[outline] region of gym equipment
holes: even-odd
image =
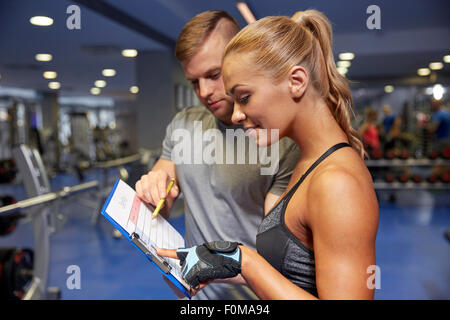
[[[15,213],[20,210],[26,209],[30,209],[31,207],[38,206],[46,205],[52,201],[59,200],[66,197],[71,196],[77,193],[83,192],[93,188],[97,188],[99,184],[98,181],[91,181],[86,183],[81,184],[70,187],[63,187],[60,191],[47,193],[42,195],[26,199],[6,206],[0,207],[0,211],[1,217],[9,217],[13,213]]]
[[[450,171],[447,171],[443,173],[440,177],[441,181],[444,183],[449,183],[450,181]]]
[[[410,179],[410,175],[408,173],[404,172],[405,173],[401,173],[398,177],[399,182],[404,183],[408,182]]]
[[[381,159],[383,154],[382,155],[382,150],[380,148],[376,148],[378,149],[375,149],[371,151],[371,155],[370,155],[372,159],[376,160]]]
[[[390,183],[394,182],[395,178],[395,175],[392,173],[390,172],[386,174],[385,179],[386,182]]]
[[[12,159],[7,159],[5,160],[0,160],[0,183],[12,183],[15,178],[17,171],[15,167],[14,160]]]
[[[72,147],[71,152],[77,153],[81,159],[89,161],[95,161],[95,152],[94,135],[88,121],[87,113],[83,112],[72,112],[68,115],[70,115],[71,132],[70,143]]]
[[[441,182],[445,184],[450,183],[450,171],[446,171],[441,174],[433,174],[427,178],[427,181],[432,184],[435,184]]]
[[[10,217],[10,215],[24,209],[31,209],[27,214],[32,218],[34,241],[34,250],[33,275],[31,283],[22,298],[23,300],[47,299],[56,298],[59,294],[59,290],[55,289],[47,290],[50,254],[50,236],[62,226],[63,217],[58,211],[59,200],[72,194],[98,187],[98,182],[94,181],[72,187],[66,187],[58,192],[51,192],[48,177],[40,155],[36,149],[30,148],[26,145],[20,145],[13,149],[13,155],[18,169],[22,177],[27,195],[31,198],[0,208],[0,215],[4,217]],[[56,210],[48,205],[53,202],[56,206]]]
[[[3,296],[8,299],[22,299],[26,300],[35,299],[49,299],[59,297],[60,293],[58,288],[49,288],[45,290],[48,278],[49,246],[49,235],[57,230],[55,219],[50,219],[49,224],[41,222],[43,212],[46,218],[51,218],[48,214],[47,208],[42,206],[54,201],[94,188],[98,187],[98,181],[92,181],[71,187],[66,187],[57,192],[48,193],[17,202],[0,208],[0,218],[8,218],[15,214],[20,210],[29,209],[35,206],[39,207],[40,210],[33,213],[33,225],[35,241],[36,263],[34,263],[33,252],[28,249],[15,249],[16,254],[11,253],[12,248],[7,251],[0,249],[0,300]],[[43,233],[41,234],[36,234],[36,229]]]
[[[405,160],[409,158],[410,156],[410,155],[409,151],[406,150],[402,150],[400,153],[400,159]]]
[[[443,147],[442,155],[444,159],[450,159],[450,147],[445,147],[444,149]]]
[[[33,277],[33,270],[34,254],[31,249],[13,248],[2,248],[0,251],[0,299],[3,300],[22,299],[24,296],[28,286],[29,286]]]
[[[415,183],[419,183],[422,182],[422,176],[418,174],[414,174],[412,178],[412,179]]]
[[[438,158],[439,156],[439,152],[435,151],[437,150],[433,150],[429,153],[428,158],[434,160]]]
[[[19,219],[24,216],[24,215],[19,212],[15,212],[15,213],[8,216],[0,216],[0,236],[8,235],[9,234],[13,232],[16,228]],[[16,200],[11,196],[5,195],[7,196],[0,196],[0,207],[16,203]]]
[[[385,153],[385,158],[389,160],[391,160],[395,158],[395,154],[393,150],[387,150]]]

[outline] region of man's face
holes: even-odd
[[[195,92],[200,102],[208,108],[213,114],[217,118],[226,124],[232,124],[231,119],[233,111],[233,99],[227,95],[225,91],[221,73],[222,55],[227,44],[230,39],[219,30],[214,30],[203,43],[199,49],[191,59],[181,63],[185,73],[186,79],[192,83]]]

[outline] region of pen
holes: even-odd
[[[152,218],[155,218],[159,212],[161,208],[165,201],[165,198],[162,198],[159,202],[156,208],[153,213]],[[168,195],[174,183],[175,179],[176,178],[172,178],[170,181],[168,186],[166,190],[166,196]]]

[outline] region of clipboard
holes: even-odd
[[[101,213],[115,228],[121,232],[121,234],[153,264],[163,276],[164,280],[171,283],[170,287],[175,291],[177,296],[180,297],[180,292],[190,299],[191,297],[189,293],[189,285],[181,280],[177,279],[174,274],[178,274],[179,270],[174,270],[174,264],[170,265],[166,259],[157,255],[154,246],[150,245],[141,239],[138,232],[129,232],[118,222],[108,214],[108,209],[111,203],[111,201],[120,183],[122,189],[126,186],[131,189],[135,195],[135,191],[120,179],[117,179],[102,209]],[[164,219],[160,214],[154,219]],[[130,216],[134,213],[130,212]],[[131,210],[135,209],[133,206]]]

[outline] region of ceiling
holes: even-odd
[[[236,1],[211,0],[43,0],[0,0],[0,86],[25,88],[48,91],[48,81],[41,76],[44,70],[58,71],[58,79],[61,83],[61,96],[87,95],[95,80],[104,79],[108,82],[101,95],[107,97],[130,98],[129,87],[135,84],[135,59],[122,57],[120,53],[123,48],[133,48],[139,51],[152,50],[166,50],[173,55],[173,45],[184,24],[197,13],[211,9],[223,9],[235,17],[241,26],[247,25],[234,5]],[[427,67],[430,62],[442,60],[443,56],[450,53],[450,0],[401,0],[391,1],[343,0],[337,1],[311,0],[249,0],[248,4],[257,19],[269,15],[292,15],[295,11],[313,8],[324,12],[333,24],[335,53],[350,51],[356,55],[347,75],[349,79],[359,84],[392,81],[407,83],[426,83],[429,78],[420,78],[415,74],[418,68]],[[80,5],[81,12],[81,30],[70,30],[66,27],[67,7],[72,4]],[[370,30],[366,27],[367,7],[376,3],[381,9],[381,30]],[[55,23],[49,27],[39,27],[29,24],[29,18],[38,15],[51,16]],[[432,79],[449,83],[450,65],[445,63],[444,69],[437,71]],[[52,62],[36,62],[34,55],[41,52],[53,54]],[[105,78],[100,74],[103,68],[115,68],[118,74],[112,78]]]

